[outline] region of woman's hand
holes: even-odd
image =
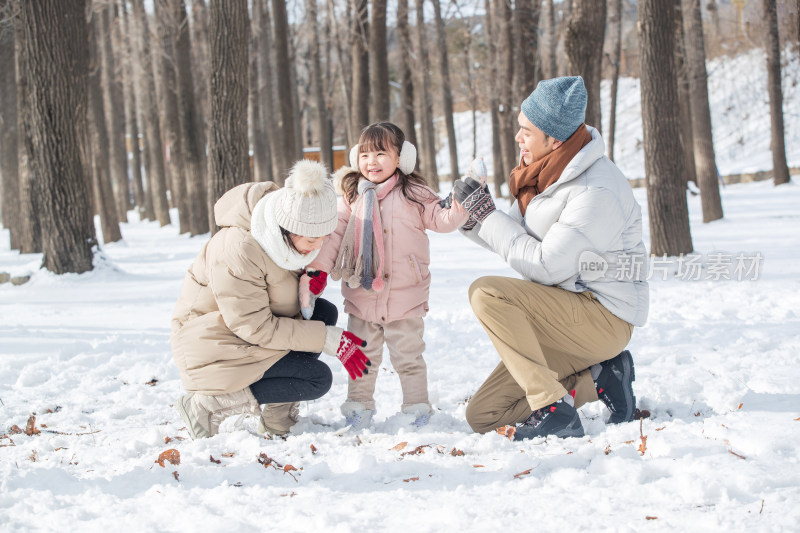
[[[327,284],[327,273],[314,269],[306,269],[299,279],[298,293],[302,316],[308,321],[313,314],[315,302],[317,298],[323,291]]]
[[[365,347],[367,343],[363,340],[351,333],[335,326],[326,326],[326,337],[323,351],[330,355],[336,356],[347,370],[352,380],[354,380],[368,373],[367,366],[371,365],[370,361],[363,353],[360,348]]]

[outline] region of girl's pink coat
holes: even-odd
[[[428,301],[431,278],[429,270],[430,260],[430,248],[426,230],[444,233],[453,231],[467,222],[468,214],[463,207],[454,202],[450,209],[442,208],[439,204],[440,199],[432,189],[420,186],[415,188],[416,195],[424,205],[424,209],[418,204],[406,199],[398,185],[383,199],[379,201],[385,249],[385,287],[381,292],[367,291],[362,288],[351,289],[342,279],[342,291],[345,301],[345,311],[369,322],[386,323],[407,318],[424,316],[428,310]],[[353,208],[340,196],[338,204],[338,224],[336,230],[326,241],[316,259],[309,267],[331,272]]]

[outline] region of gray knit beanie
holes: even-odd
[[[305,237],[319,237],[328,235],[334,231],[337,225],[337,200],[333,184],[325,167],[316,161],[302,160],[294,165],[282,189],[272,194],[280,194],[275,206],[275,218],[279,226],[294,234]]]
[[[585,113],[587,101],[587,94],[583,80],[580,76],[556,78],[540,81],[535,89],[523,102],[521,106],[522,111],[531,123],[547,135],[562,142],[567,140],[585,120]]]

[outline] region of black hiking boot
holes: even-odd
[[[561,400],[536,410],[522,423],[506,430],[505,434],[509,439],[521,440],[554,435],[560,438],[575,437],[584,437],[584,431],[577,410],[571,405]]]
[[[635,379],[635,374],[632,356],[628,350],[624,350],[617,356],[601,363],[602,370],[595,383],[598,396],[612,413],[607,423],[615,424],[625,422],[633,421],[636,405],[636,401],[632,388],[632,383]]]

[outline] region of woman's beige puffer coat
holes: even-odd
[[[171,341],[174,360],[179,368],[183,387],[186,391],[214,395],[238,391],[259,380],[267,369],[291,350],[321,352],[327,330],[321,321],[306,321],[301,318],[298,297],[298,281],[300,272],[286,270],[276,265],[250,233],[252,209],[262,197],[279,189],[274,183],[244,183],[228,191],[214,206],[215,220],[220,229],[202,249],[187,272],[173,316]]]

